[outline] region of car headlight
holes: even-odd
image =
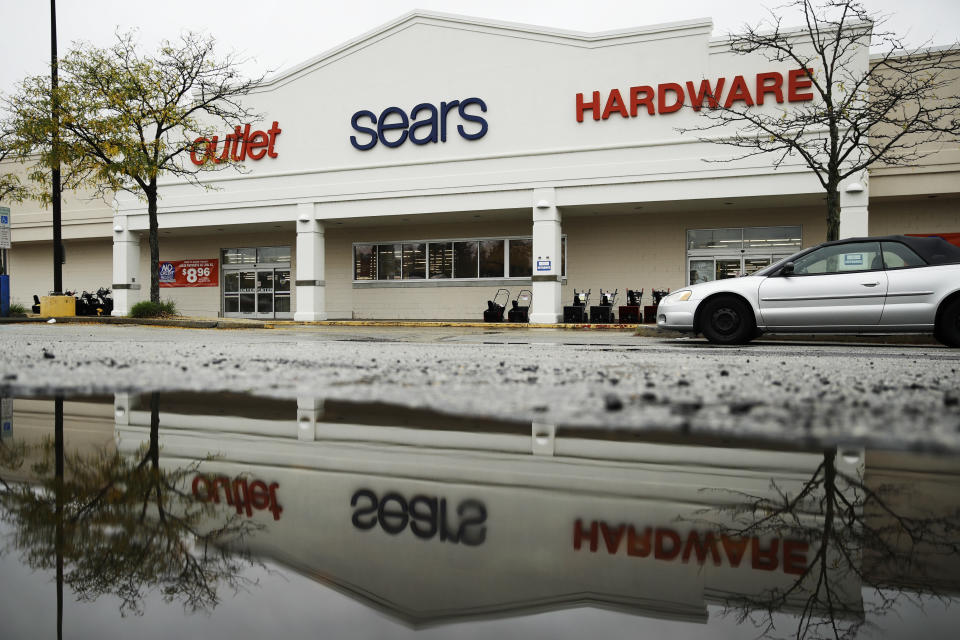
[[[680,290],[675,292],[674,292],[664,298],[661,302],[661,304],[671,303],[676,302],[686,301],[690,298],[692,294],[692,290]]]

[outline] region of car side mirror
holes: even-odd
[[[788,276],[794,273],[794,262],[788,262],[783,265],[780,271],[780,276]]]

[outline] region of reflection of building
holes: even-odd
[[[573,289],[675,289],[686,284],[692,271],[707,280],[755,271],[781,255],[825,240],[824,194],[818,181],[797,158],[788,158],[774,171],[771,155],[737,160],[738,152],[676,131],[703,123],[705,87],[727,100],[737,82],[754,109],[810,105],[793,65],[733,54],[723,39],[714,37],[710,21],[688,21],[591,35],[430,13],[414,12],[276,76],[245,102],[264,119],[206,142],[210,157],[223,153],[232,139],[234,154],[246,155],[246,173],[222,172],[201,176],[209,191],[175,180],[162,183],[159,217],[161,261],[205,260],[220,278],[162,290],[187,315],[322,318],[475,318],[497,286],[533,287],[533,321],[556,322]],[[841,184],[841,235],[956,232],[958,149],[946,146],[917,166],[878,170]],[[91,290],[113,282],[118,312],[144,297],[150,271],[145,204],[120,194],[113,205],[70,199],[64,209],[65,286]],[[26,206],[13,206],[12,284],[15,300],[29,306],[32,294],[49,290],[49,213]],[[765,79],[772,82],[762,107],[749,97]],[[851,66],[863,71],[869,63],[869,45],[860,48]],[[709,133],[721,137],[738,133],[726,128]],[[430,60],[412,72],[410,60]]]
[[[691,621],[705,620],[708,605],[759,597],[794,583],[817,549],[789,532],[742,537],[726,528],[766,514],[743,509],[747,497],[775,498],[777,489],[796,495],[824,459],[820,451],[775,449],[759,443],[710,442],[662,434],[639,437],[609,431],[452,418],[423,411],[302,399],[298,402],[223,396],[162,394],[158,414],[161,465],[170,470],[201,466],[186,478],[188,493],[265,527],[245,544],[256,555],[277,561],[407,623],[425,625],[474,617],[499,617],[587,604],[639,615]],[[886,491],[892,512],[869,507],[862,509],[866,525],[883,530],[899,515],[943,514],[940,525],[957,526],[955,498],[960,469],[956,458],[929,458],[912,454],[847,451],[835,458],[838,472],[864,476],[867,490]],[[92,452],[101,447],[138,457],[151,432],[150,404],[119,394],[114,404],[67,402],[64,411],[68,449]],[[910,550],[902,539],[897,542],[910,562],[892,574],[872,547],[863,552],[863,580],[850,573],[827,574],[848,609],[840,615],[858,617],[861,589],[877,583],[956,594],[957,554],[927,555],[924,545]],[[51,433],[53,401],[16,399],[12,442],[39,443]],[[815,542],[823,514],[809,505],[797,511],[797,526],[808,526]],[[778,609],[795,610],[800,604],[793,598]]]

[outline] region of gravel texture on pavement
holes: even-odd
[[[743,347],[716,347],[699,340],[638,337],[628,332],[576,332],[549,330],[444,329],[330,327],[240,331],[176,329],[151,327],[17,324],[0,326],[0,384],[5,395],[179,390],[247,392],[286,398],[312,396],[428,408],[447,413],[601,429],[654,430],[805,443],[809,445],[892,446],[929,450],[960,449],[960,350],[929,346],[759,342]]]

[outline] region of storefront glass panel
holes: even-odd
[[[691,259],[689,262],[689,284],[697,284],[711,281],[715,279],[714,268],[714,263],[713,259]]]
[[[509,277],[530,277],[532,274],[532,239],[511,239],[509,242],[510,249],[509,272]]]
[[[290,247],[263,247],[257,248],[257,264],[274,264],[278,263],[289,264],[291,261],[291,254]]]
[[[376,245],[370,244],[354,245],[354,280],[375,280],[377,277],[377,258]]]
[[[740,250],[742,242],[742,229],[738,228],[726,228],[722,229],[704,229],[688,230],[687,235],[687,246],[688,250],[697,249],[731,249]]]
[[[453,243],[449,242],[436,243],[432,242],[429,245],[429,279],[447,279],[453,277]]]
[[[478,261],[479,243],[475,241],[454,242],[454,278],[478,278]]]
[[[426,243],[404,243],[402,251],[402,275],[403,279],[424,279],[426,276]]]
[[[402,244],[382,244],[377,246],[377,271],[379,280],[399,280],[402,276],[401,265],[402,267]]]
[[[738,257],[733,259],[716,259],[716,279],[720,280],[739,277],[741,274],[741,261]]]
[[[239,276],[238,272],[224,272],[224,293],[235,293],[239,292]]]
[[[479,277],[504,277],[504,240],[485,240],[480,242],[479,253]]]
[[[750,275],[760,270],[765,268],[771,264],[771,258],[745,258],[743,262],[743,271],[744,275]]]
[[[232,248],[223,250],[223,265],[237,265],[256,264],[257,252],[256,248]]]
[[[802,243],[800,226],[777,226],[775,227],[752,227],[744,228],[744,237],[743,248],[748,249],[792,250],[801,248]]]

